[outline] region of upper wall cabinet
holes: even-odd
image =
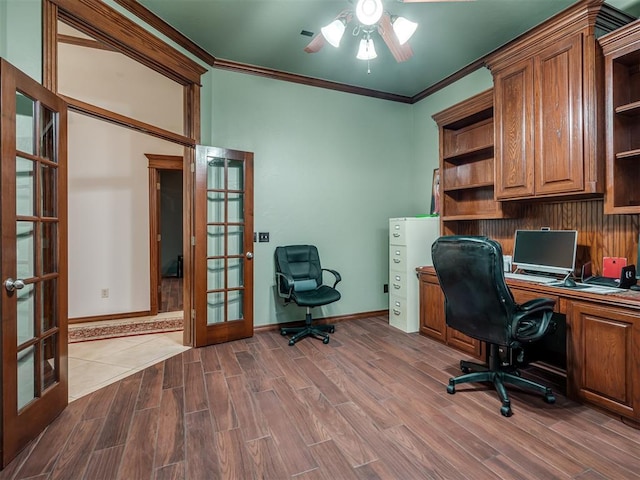
[[[640,213],[640,190],[638,184],[640,177],[640,20],[600,38],[605,60],[605,94],[607,187],[605,197],[605,214]]]
[[[494,97],[496,199],[503,200],[580,195],[603,194],[605,189],[603,156],[604,144],[602,55],[595,36],[610,31],[632,21],[630,17],[596,0],[585,0],[580,2],[520,37],[488,58],[487,64],[494,76]]]

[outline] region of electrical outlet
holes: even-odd
[[[109,290],[108,288],[104,288],[102,289],[101,290],[101,298],[108,298],[109,296]]]
[[[389,289],[388,288],[388,284],[384,284],[383,287],[383,293],[388,293]]]
[[[261,232],[258,234],[259,242],[269,242],[269,232]]]

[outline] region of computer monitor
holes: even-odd
[[[513,254],[513,264],[518,269],[557,274],[570,274],[574,269],[577,246],[577,230],[516,230]]]

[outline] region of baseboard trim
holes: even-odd
[[[384,316],[388,315],[388,309],[375,311],[364,312],[353,314],[337,316],[333,317],[315,318],[313,320],[320,324],[335,323],[360,319],[378,316]],[[290,327],[302,324],[305,321],[296,321],[284,323],[272,324],[256,327],[254,327],[254,332],[257,332],[273,330],[277,330],[284,327]]]
[[[150,310],[145,311],[131,312],[93,316],[84,317],[68,318],[68,324],[72,324],[88,322],[92,322],[130,318],[147,316],[151,316]]]

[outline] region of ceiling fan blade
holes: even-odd
[[[305,52],[310,53],[315,53],[317,52],[324,46],[325,42],[324,36],[320,33],[314,37],[311,41],[304,49]]]
[[[394,33],[389,14],[385,13],[382,17],[378,25],[378,32],[385,42],[387,46],[397,62],[405,62],[413,56],[413,51],[408,43],[401,45]]]

